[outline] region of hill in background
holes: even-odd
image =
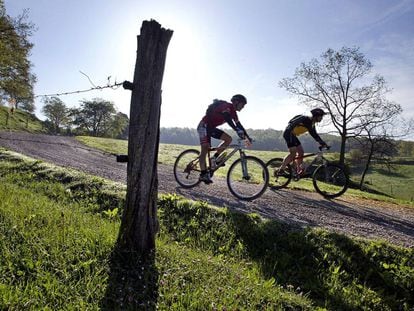
[[[0,106],[0,130],[23,131],[34,133],[47,133],[43,126],[43,122],[34,115],[24,111],[17,109],[12,113],[8,107]]]

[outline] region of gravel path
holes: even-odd
[[[194,200],[203,200],[218,206],[226,206],[233,209],[246,212],[255,212],[267,218],[272,218],[303,227],[322,227],[328,230],[348,235],[369,238],[380,238],[398,245],[414,247],[414,208],[375,201],[351,198],[345,195],[334,200],[328,200],[315,193],[289,190],[272,191],[267,190],[263,196],[252,202],[241,201],[232,196],[228,189],[224,179],[215,178],[212,185],[201,185],[192,189],[183,189],[175,182],[171,166],[159,165],[158,169],[159,185],[159,192],[166,193],[176,193]],[[55,136],[10,132],[0,132],[0,145],[14,151],[61,166],[74,168],[87,173],[120,182],[126,183],[126,163],[116,163],[114,156],[85,146],[72,137]]]

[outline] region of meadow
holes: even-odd
[[[160,228],[156,243],[156,250],[150,258],[126,265],[114,255],[125,194],[124,185],[31,159],[3,149],[0,154],[0,310],[255,310],[411,310],[414,306],[414,250],[391,245],[382,241],[367,241],[315,229],[298,230],[276,221],[261,219],[257,214],[243,214],[197,202],[190,201],[172,194],[160,196],[158,201]]]

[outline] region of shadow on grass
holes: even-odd
[[[116,247],[112,253],[109,266],[110,267],[108,283],[105,295],[101,302],[100,309],[109,311],[116,310],[156,310],[158,295],[158,272],[155,263],[155,255],[152,253],[145,257],[120,249]]]
[[[410,293],[410,285],[414,280],[414,276],[405,280],[398,277],[398,271],[389,271],[382,261],[399,264],[403,257],[408,258],[413,255],[408,252],[400,254],[394,247],[381,244],[368,246],[362,242],[357,242],[343,235],[333,233],[313,231],[309,229],[298,230],[276,221],[257,222],[245,215],[231,212],[231,220],[246,249],[249,258],[259,263],[262,273],[266,279],[273,278],[280,284],[306,294],[319,306],[334,310],[354,310],[362,307],[370,309],[387,308],[394,310],[399,309],[402,305],[413,306],[414,300]]]
[[[242,258],[257,262],[265,279],[274,278],[277,284],[307,295],[317,306],[331,310],[354,310],[358,309],[375,310],[398,310],[414,306],[414,300],[411,295],[414,284],[414,276],[409,273],[414,270],[413,250],[398,248],[388,244],[355,240],[342,235],[321,230],[300,227],[274,220],[263,221],[257,214],[247,214],[229,210],[212,210],[204,203],[181,200],[178,196],[170,195],[159,200],[160,222],[163,231],[169,234],[172,239],[186,243],[190,241],[192,246],[219,254]],[[344,207],[333,207],[331,202],[325,202],[326,206],[318,208],[337,208],[339,213],[347,213]],[[370,219],[374,215],[366,215],[368,221],[379,221]],[[322,204],[316,201],[307,204]],[[361,217],[351,213],[350,217]]]

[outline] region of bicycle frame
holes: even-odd
[[[240,200],[252,200],[261,196],[265,191],[268,185],[269,179],[268,171],[264,162],[259,158],[245,154],[245,150],[249,147],[241,138],[236,144],[231,144],[225,148],[229,153],[220,158],[220,162],[217,166],[211,167],[212,161],[211,152],[217,151],[218,147],[208,148],[207,153],[208,161],[207,166],[211,177],[213,173],[227,162],[231,162],[226,173],[226,179],[227,185],[231,193]],[[201,173],[199,164],[200,156],[200,151],[193,149],[188,149],[179,154],[174,164],[174,176],[177,182],[184,188],[191,188],[196,186],[202,181],[197,172]],[[231,160],[229,159],[239,151],[239,156]]]
[[[222,161],[223,165],[229,159],[238,151],[239,151],[242,162],[243,176],[248,176],[247,168],[245,164],[244,157],[245,159],[245,153],[244,151],[246,148],[244,144],[244,139],[238,139],[238,143],[236,144],[231,144],[224,149],[225,150],[229,150],[227,149],[234,148],[231,152],[226,155]],[[210,171],[213,173],[214,172],[222,166],[218,166],[214,168],[211,167],[211,152],[215,151],[219,149],[219,147],[210,147],[208,151],[208,158]]]
[[[306,176],[308,172],[309,173],[308,169],[314,165],[315,163],[319,166],[321,165],[326,166],[329,161],[323,156],[324,152],[323,148],[322,150],[321,148],[319,152],[307,154],[303,156],[299,157],[295,157],[295,159],[294,160],[307,158],[310,157],[315,156],[312,160],[306,167],[304,170],[304,174],[302,174]],[[298,176],[296,169],[294,169],[293,172],[294,177],[299,178],[305,176]]]
[[[299,157],[295,157],[295,160],[311,157],[315,157],[304,167],[302,172],[298,172],[295,163],[287,165],[285,170],[279,173],[280,166],[283,164],[284,159],[280,158],[274,158],[269,160],[266,164],[267,167],[272,169],[272,179],[270,182],[270,189],[277,190],[288,187],[286,186],[292,181],[298,181],[303,178],[307,178],[311,177],[313,186],[317,192],[326,198],[334,198],[343,194],[347,190],[349,182],[349,178],[343,166],[330,161],[323,155],[325,150],[329,150],[329,147],[324,149],[320,148],[320,152],[307,154]]]

